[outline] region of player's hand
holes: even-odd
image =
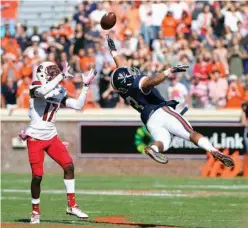
[[[62,73],[63,73],[65,78],[69,77],[73,78],[75,76],[69,73],[70,67],[67,61],[63,61],[62,66],[63,66]]]
[[[189,68],[189,65],[178,65],[176,66],[171,68],[171,73],[184,72]]]
[[[87,86],[88,87],[94,79],[96,77],[97,73],[98,72],[94,69],[91,69],[88,75],[86,77],[83,73],[82,75],[82,79],[83,79],[84,86]]]
[[[106,35],[108,44],[110,51],[117,51],[117,49],[116,49],[114,41],[112,40],[108,34]]]

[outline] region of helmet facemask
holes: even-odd
[[[45,77],[47,81],[51,81],[52,80],[61,73],[61,71],[57,65],[49,65],[51,66],[47,66],[45,70],[45,75],[46,75]]]

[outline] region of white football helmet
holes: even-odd
[[[37,73],[36,74],[38,79],[42,84],[46,84],[48,82],[52,80],[58,75],[62,72],[61,71],[57,65],[52,62],[49,62],[47,61],[40,64],[37,69]]]

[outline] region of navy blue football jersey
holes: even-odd
[[[141,113],[141,118],[144,124],[146,124],[149,118],[154,112],[156,110],[161,107],[166,106],[168,105],[167,101],[164,99],[156,88],[153,88],[148,91],[146,91],[142,90],[139,86],[140,82],[145,76],[140,76],[136,77],[126,93],[120,93],[121,97],[126,101],[135,109],[139,112]]]

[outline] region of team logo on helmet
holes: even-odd
[[[141,75],[139,70],[137,68],[133,68],[121,67],[119,68],[118,68],[112,73],[111,78],[111,83],[113,88],[119,92],[124,93],[125,93],[132,84],[135,78],[136,77],[140,75]]]

